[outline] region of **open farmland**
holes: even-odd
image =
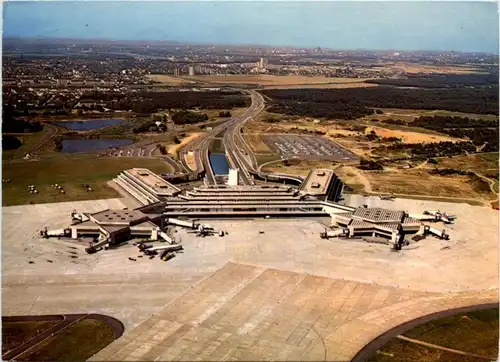
[[[12,181],[3,185],[2,205],[15,205],[31,203],[44,203],[107,198],[118,197],[117,193],[107,186],[108,182],[125,169],[137,167],[147,168],[158,173],[170,173],[172,169],[167,162],[155,159],[124,157],[107,157],[97,158],[93,156],[86,157],[59,157],[37,161],[3,163],[2,170],[2,177]],[[27,187],[33,183],[39,192],[38,194],[30,194]],[[50,186],[57,183],[65,189],[65,195]],[[94,190],[91,192],[85,191],[80,184],[88,184]]]
[[[186,83],[186,81],[181,78],[169,75],[163,74],[153,74],[148,76],[149,79],[162,83],[162,84],[176,86],[181,85]]]
[[[284,76],[264,75],[200,75],[196,76],[187,76],[182,78],[193,81],[222,84],[253,84],[267,87],[301,85],[346,84],[360,84],[371,78],[338,78],[334,77],[312,76],[288,75]],[[365,85],[369,87],[377,85]]]

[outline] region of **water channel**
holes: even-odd
[[[211,153],[209,157],[210,159],[210,163],[215,175],[227,175],[229,172],[229,165],[225,154],[221,153]]]
[[[124,121],[120,119],[96,119],[94,120],[85,120],[61,122],[55,123],[59,126],[64,127],[71,130],[78,131],[86,131],[98,129],[119,124]]]
[[[75,140],[63,140],[62,143],[63,146],[62,151],[64,153],[87,153],[104,150],[104,149],[124,146],[133,143],[133,140],[127,139],[77,139]]]

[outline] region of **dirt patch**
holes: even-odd
[[[152,75],[148,75],[147,77],[152,80],[168,85],[181,85],[185,83],[187,83],[184,79],[168,75],[154,74]]]
[[[455,142],[462,141],[461,139],[445,136],[421,133],[408,131],[394,130],[385,128],[377,127],[368,127],[365,131],[366,134],[370,133],[372,130],[375,131],[378,136],[387,138],[390,137],[394,137],[402,139],[402,142],[407,143],[439,142],[446,141],[451,141]]]
[[[188,137],[183,138],[179,144],[173,144],[169,145],[167,150],[168,154],[173,155],[177,155],[178,151],[184,146],[191,141],[203,134],[204,133],[192,133],[187,136]]]
[[[185,156],[185,161],[190,169],[192,170],[196,170],[196,165],[195,156],[194,152],[190,151],[188,151]]]

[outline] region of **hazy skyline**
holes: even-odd
[[[498,23],[497,4],[492,2],[360,2],[355,1],[315,2],[228,2],[224,1],[184,2],[114,2],[83,1],[61,2],[16,2],[4,3],[3,37],[43,37],[94,38],[125,40],[166,40],[182,42],[241,45],[253,44],[276,46],[321,47],[337,49],[398,50],[424,50],[478,52],[498,53]]]

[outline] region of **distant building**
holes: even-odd
[[[261,56],[258,66],[258,68],[263,69],[265,69],[267,65],[267,59],[266,59],[262,57]]]
[[[195,74],[195,68],[193,66],[189,66],[188,72],[189,76],[194,76]]]
[[[174,68],[174,76],[179,76],[180,74],[180,69],[178,68]]]

